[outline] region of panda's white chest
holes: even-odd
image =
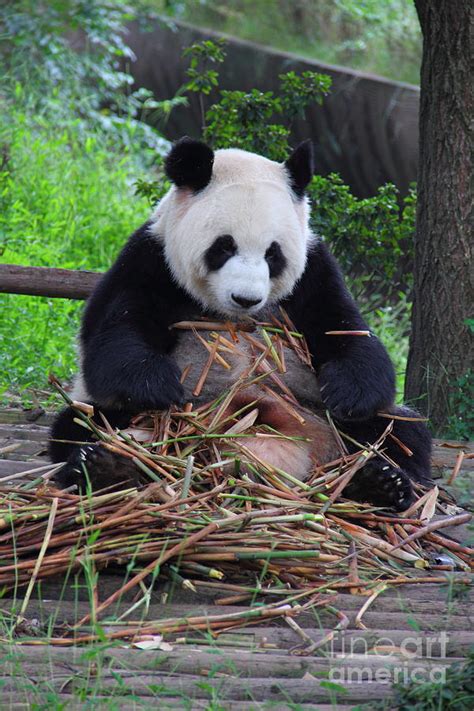
[[[205,330],[182,330],[179,335],[178,344],[171,355],[184,375],[185,399],[197,404],[213,400],[234,383],[245,371],[249,370],[267,346],[258,330],[251,333],[252,344],[242,333],[237,331],[233,340],[229,331],[217,332]],[[312,407],[320,405],[321,400],[315,372],[304,363],[291,347],[283,345],[284,372],[276,371],[275,375],[290,389],[300,403]],[[270,368],[275,369],[275,362],[269,359]],[[272,378],[266,379],[267,384],[272,386]]]

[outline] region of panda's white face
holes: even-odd
[[[288,175],[284,166],[253,154],[238,150],[216,151],[211,180],[205,188],[196,194],[187,188],[172,188],[159,205],[153,217],[152,230],[164,243],[166,258],[176,281],[206,308],[235,319],[255,314],[268,304],[277,302],[290,293],[304,270],[311,234],[308,227],[308,208],[306,199],[297,200],[290,189]]]

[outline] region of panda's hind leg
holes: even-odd
[[[49,448],[50,459],[54,462],[66,462],[56,473],[54,479],[56,484],[61,488],[66,488],[76,484],[80,492],[84,492],[89,484],[92,490],[96,490],[120,484],[127,484],[136,485],[139,481],[139,470],[130,460],[111,451],[95,440],[92,432],[73,421],[77,418],[77,414],[72,408],[68,407],[60,412],[53,423],[50,435]],[[102,410],[109,423],[114,427],[122,428],[127,426],[130,420],[130,414],[120,411]]]
[[[383,451],[397,466],[390,465],[383,457],[374,457],[356,474],[343,493],[348,497],[360,501],[366,501],[381,506],[387,506],[399,511],[405,510],[413,501],[413,482],[430,484],[432,439],[426,424],[421,420],[394,419],[391,434],[386,437],[383,446]],[[340,429],[363,446],[368,443],[372,444],[383,435],[390,421],[385,417],[377,416],[364,421],[346,421],[337,423]],[[407,418],[420,418],[419,414],[406,407],[393,407],[388,412],[396,417]],[[358,446],[348,442],[349,451],[358,451]]]

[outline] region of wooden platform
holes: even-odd
[[[13,637],[2,631],[0,644],[3,664],[0,670],[3,709],[47,708],[63,703],[70,709],[86,708],[84,700],[93,698],[96,705],[87,708],[134,709],[291,709],[345,709],[393,696],[392,681],[412,679],[442,680],[446,667],[463,659],[474,642],[474,593],[466,584],[456,582],[456,576],[447,575],[446,585],[419,584],[390,589],[380,595],[363,615],[363,630],[355,617],[367,598],[359,595],[339,594],[334,606],[348,617],[347,627],[311,654],[305,654],[308,644],[301,632],[313,641],[322,640],[335,626],[334,616],[314,610],[298,615],[299,632],[284,621],[245,627],[213,637],[208,631],[166,636],[164,649],[143,650],[105,643],[92,648],[47,646],[37,643],[47,635],[72,625],[91,610],[84,578],[44,583],[35,592]],[[7,410],[0,412],[0,476],[2,486],[38,476],[30,470],[47,464],[46,441],[51,415],[38,411]],[[242,609],[213,603],[224,595],[217,581],[214,587],[202,585],[194,593],[162,586],[152,592],[148,610],[137,609],[125,619],[150,620],[189,614],[217,614]],[[474,460],[459,453],[473,454],[472,444],[436,442],[433,460],[436,474],[451,471],[462,458],[459,477],[472,477]],[[4,630],[11,630],[18,620],[24,590],[1,600],[0,605]],[[124,572],[100,574],[99,595],[102,600],[122,584]],[[134,599],[125,597],[100,623],[106,633],[108,620],[129,611]],[[450,532],[464,540],[470,531]]]

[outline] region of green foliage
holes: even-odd
[[[175,17],[287,51],[292,51],[313,59],[386,75],[391,78],[418,84],[421,53],[421,34],[414,4],[411,0],[332,0],[200,0],[148,0],[150,6]]]
[[[453,665],[446,670],[446,682],[427,682],[423,683],[413,682],[406,684],[395,685],[395,699],[391,706],[396,708],[400,711],[471,711],[474,706],[474,652],[471,652],[466,663],[458,663]]]
[[[117,156],[114,152],[114,140],[108,140],[101,131],[89,136],[85,144],[73,121],[69,127],[56,131],[54,125],[45,122],[40,126],[31,125],[30,117],[18,111],[10,113],[10,121],[0,127],[0,144],[8,145],[8,159],[0,175],[0,240],[2,261],[11,263],[104,270],[109,266],[127,237],[145,217],[148,211],[146,200],[133,197],[131,177],[142,171],[136,154]],[[12,394],[27,390],[30,402],[36,390],[39,401],[45,399],[48,372],[53,371],[62,379],[68,380],[75,368],[76,356],[74,346],[82,304],[74,301],[10,295],[2,295],[1,299],[2,325],[0,340],[0,391],[4,392],[4,401],[11,399]]]
[[[205,116],[204,138],[216,148],[235,147],[263,154],[273,160],[281,161],[287,157],[289,151],[288,142],[293,120],[298,116],[304,116],[304,112],[308,105],[316,102],[321,103],[323,98],[328,92],[331,82],[329,77],[312,72],[304,72],[301,76],[291,72],[280,76],[280,87],[279,96],[275,96],[272,92],[264,92],[254,89],[249,92],[235,91],[222,91],[218,102],[209,108]]]
[[[98,127],[109,133],[114,133],[118,146],[128,147],[131,141],[153,151],[163,150],[163,140],[157,132],[142,120],[150,113],[165,110],[148,89],[130,90],[134,79],[123,67],[135,57],[125,41],[125,23],[134,17],[133,10],[122,2],[71,0],[56,0],[52,2],[38,2],[34,0],[14,0],[7,3],[0,3],[0,59],[4,73],[7,99],[13,97],[32,115],[54,116],[55,125],[68,125],[73,115],[78,129],[86,136]]]
[[[368,282],[370,293],[378,293],[386,299],[397,297],[401,285],[406,291],[411,284],[412,276],[410,271],[413,248],[413,237],[415,225],[416,195],[413,187],[403,201],[400,209],[398,191],[394,185],[387,184],[379,188],[375,196],[363,199],[355,197],[337,174],[331,174],[327,177],[315,176],[310,186],[309,192],[312,204],[311,223],[314,231],[328,239],[333,250],[340,260],[345,271]]]
[[[146,201],[133,196],[132,178],[142,173],[159,152],[163,153],[168,145],[156,130],[141,121],[145,112],[159,109],[149,92],[123,93],[131,78],[120,70],[119,59],[130,56],[121,34],[128,12],[123,4],[100,1],[90,3],[73,0],[56,0],[52,3],[38,3],[28,0],[0,4],[1,60],[6,71],[3,93],[0,97],[0,258],[10,263],[97,269],[107,268],[128,235],[144,217],[147,211]],[[5,403],[21,392],[23,402],[43,402],[48,398],[47,375],[53,369],[62,379],[69,379],[77,359],[74,348],[82,304],[65,300],[3,295],[1,299],[2,323],[0,350],[0,396]],[[83,50],[78,55],[69,45],[70,29],[81,33],[84,43]]]
[[[225,58],[225,53],[222,48],[225,44],[225,39],[218,39],[214,41],[208,40],[196,43],[185,49],[183,53],[183,57],[190,57],[190,64],[186,72],[189,79],[184,88],[187,92],[196,92],[205,96],[209,95],[214,88],[218,86],[218,72],[214,69],[208,69],[209,64],[219,64],[223,62]]]
[[[298,76],[294,71],[279,76],[280,86],[279,95],[254,89],[248,92],[220,90],[217,102],[205,110],[204,99],[219,88],[218,70],[209,68],[211,64],[217,66],[225,60],[225,40],[220,39],[215,41],[207,40],[195,43],[183,52],[183,57],[190,57],[190,64],[185,74],[191,79],[182,87],[179,93],[184,92],[196,93],[200,99],[203,131],[203,138],[215,148],[224,148],[233,147],[260,153],[273,160],[284,160],[288,154],[288,141],[293,121],[298,117],[304,117],[304,110],[312,103],[320,103],[327,94],[332,81],[328,76],[307,71]]]
[[[461,439],[470,440],[474,438],[474,371],[470,369],[465,374],[458,378],[450,393],[449,406],[450,415],[448,421],[446,436],[457,440]]]

